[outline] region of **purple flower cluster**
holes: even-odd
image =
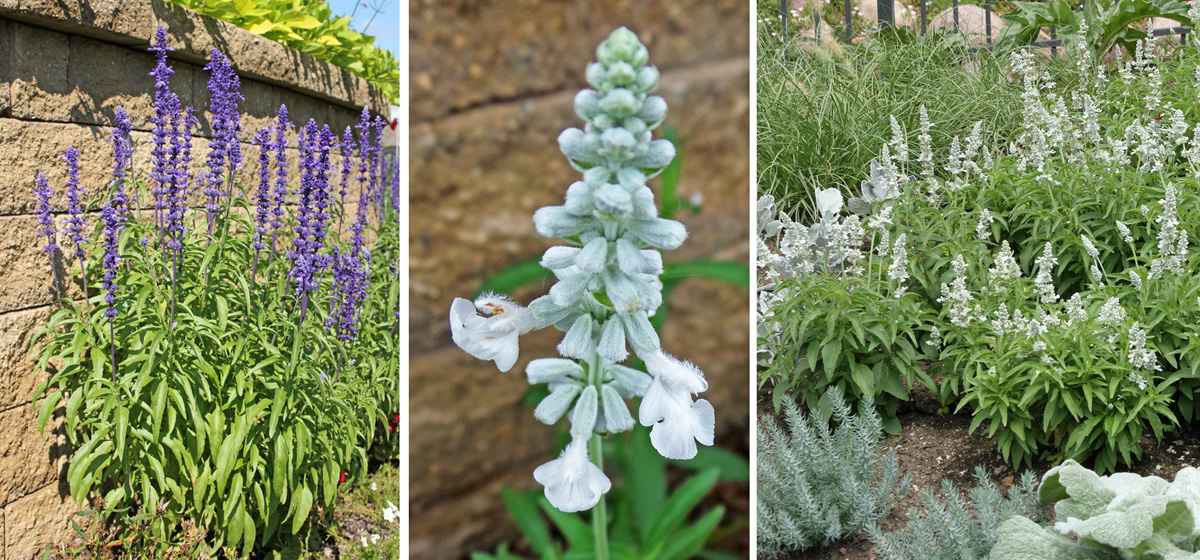
[[[130,135],[131,125],[129,117],[123,107],[117,107],[115,114],[115,125],[110,141],[113,148],[114,168],[113,175],[113,196],[120,199],[122,216],[124,218],[128,211],[124,186],[132,166],[132,141]]]
[[[170,91],[170,76],[175,72],[167,63],[167,53],[174,50],[167,42],[166,32],[164,26],[158,25],[154,42],[149,50],[156,55],[156,66],[149,74],[155,77],[155,88],[153,106],[153,114],[150,121],[153,126],[152,135],[153,146],[152,151],[153,168],[150,175],[154,185],[151,192],[154,197],[154,203],[156,224],[161,228],[163,220],[163,210],[166,205],[164,201],[172,173],[168,161],[168,144],[172,135],[169,126],[173,114],[177,112],[180,104],[177,95]]]
[[[275,155],[276,174],[273,206],[271,215],[272,241],[272,262],[275,250],[278,229],[283,226],[282,219],[284,215],[284,207],[288,193],[287,183],[289,166],[286,153],[287,144],[286,133],[291,126],[286,105],[281,105],[275,122],[273,124],[275,134],[273,147]]]
[[[339,206],[342,211],[339,220],[339,235],[343,228],[342,224],[345,212],[345,206],[344,202],[353,166],[354,136],[351,127],[347,126],[344,131],[340,145],[342,159],[341,164],[339,200]]]
[[[47,237],[47,245],[42,248],[43,251],[52,252],[59,248],[54,239],[54,237],[57,232],[51,212],[50,200],[52,193],[47,180],[42,172],[37,172],[36,181],[35,193],[38,197],[38,204],[37,208],[38,218],[38,222],[42,229],[38,231],[37,235]]]
[[[210,94],[210,110],[212,114],[212,139],[207,159],[208,173],[206,179],[207,186],[205,193],[209,198],[207,209],[209,216],[209,234],[213,232],[216,216],[221,211],[220,198],[227,195],[223,189],[226,173],[232,175],[233,171],[241,166],[240,144],[237,135],[241,129],[238,101],[244,99],[239,90],[239,79],[224,53],[214,48],[211,53],[211,61],[203,68],[211,72],[208,87]],[[232,196],[232,184],[230,188],[228,196]]]
[[[370,173],[370,188],[367,204],[376,204],[381,218],[382,214],[383,191],[382,178],[383,148],[382,143],[382,130],[385,122],[377,115],[372,122],[372,131],[374,135],[374,140],[371,144],[371,150],[369,155]]]
[[[165,193],[167,211],[165,216],[163,229],[169,239],[166,243],[167,248],[177,254],[182,248],[182,236],[188,231],[184,223],[184,216],[186,209],[187,189],[191,181],[190,171],[191,151],[191,132],[196,123],[194,108],[188,107],[181,113],[177,112],[172,114],[171,122],[170,179]]]
[[[356,339],[361,305],[367,298],[369,289],[369,256],[365,254],[362,259],[352,253],[342,253],[335,245],[332,257],[333,287],[332,300],[332,312],[325,322],[326,328],[336,327],[339,338],[345,341]]]
[[[104,207],[101,215],[104,239],[103,267],[105,271],[103,279],[103,288],[106,292],[104,298],[108,306],[104,313],[109,319],[114,319],[118,313],[114,305],[116,292],[118,288],[116,281],[117,271],[122,259],[118,255],[120,234],[125,228],[125,219],[122,214],[123,198],[119,199],[115,195]]]
[[[259,155],[258,188],[256,194],[256,226],[253,245],[257,252],[267,248],[263,240],[270,230],[271,204],[271,177],[270,168],[272,144],[270,138],[270,130],[262,127],[256,134],[253,142],[259,149]]]
[[[314,120],[310,119],[300,134],[300,202],[296,217],[297,224],[294,228],[293,250],[287,255],[294,263],[289,274],[295,286],[297,297],[302,299],[301,310],[301,321],[305,313],[309,294],[316,290],[319,272],[326,267],[326,257],[318,253],[324,246],[326,222],[328,218],[328,186],[329,154],[334,137],[327,125],[319,130]]]
[[[82,259],[86,254],[82,245],[88,240],[83,236],[84,224],[82,202],[82,197],[86,195],[86,190],[81,187],[78,172],[78,159],[80,152],[70,145],[61,159],[68,164],[67,196],[68,200],[68,216],[64,230],[76,247],[73,255],[79,257],[82,265]]]

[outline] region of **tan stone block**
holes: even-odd
[[[596,45],[618,26],[629,25],[649,48],[652,63],[665,70],[730,58],[749,59],[749,2],[734,0],[687,0],[672,2],[636,2],[628,0],[598,3],[516,1],[482,4],[468,0],[410,3],[410,69],[416,87],[409,94],[414,122],[424,120],[501,100],[521,99],[533,95],[573,88],[582,81],[586,63],[593,60]],[[484,69],[485,79],[472,78],[482,75],[471,68]]]
[[[35,333],[45,326],[50,314],[51,308],[47,306],[0,315],[0,411],[19,405],[23,406],[35,399],[34,391],[47,377],[46,373],[38,369],[33,359],[36,349],[30,348],[29,342]]]
[[[74,533],[71,528],[70,519],[74,514],[82,510],[57,484],[50,484],[4,507],[5,529],[5,560],[22,560],[39,558],[46,549],[57,543],[73,540]]]
[[[12,66],[11,85],[11,109],[13,117],[40,120],[68,121],[70,116],[69,99],[72,89],[68,76],[68,63],[70,56],[70,38],[64,34],[14,23],[11,27],[12,50],[10,58]]]
[[[29,403],[0,412],[0,460],[12,467],[0,470],[0,503],[6,504],[6,510],[15,502],[49,484],[58,487],[60,477],[64,478],[70,453],[66,437],[61,428],[61,406],[49,423],[44,434],[40,433],[37,424],[37,409]],[[17,523],[8,510],[9,530],[13,529]],[[64,493],[68,493],[64,479],[62,483]]]

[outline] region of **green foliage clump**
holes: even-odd
[[[985,51],[972,52],[951,38],[935,36],[911,41],[866,40],[861,46],[818,46],[810,53],[799,53],[786,49],[761,49],[757,61],[757,146],[759,195],[771,194],[792,218],[805,222],[816,218],[813,193],[819,189],[838,188],[847,198],[857,196],[859,183],[870,161],[878,157],[881,146],[892,137],[888,115],[893,115],[904,130],[918,129],[918,107],[924,103],[934,124],[932,143],[935,153],[947,153],[953,136],[967,134],[975,122],[983,121],[983,132],[989,143],[1003,146],[1020,130],[1020,114],[1011,109],[1019,104],[1020,91],[1009,82],[1004,62]],[[769,40],[760,36],[759,45]]]
[[[1052,528],[1044,528],[1028,518],[1016,516],[1006,521],[999,530],[997,542],[990,554],[991,560],[1022,560],[1034,558],[1049,560],[1149,560],[1153,559],[1180,560],[1195,558],[1200,549],[1200,535],[1196,535],[1197,513],[1200,509],[1200,471],[1188,466],[1177,473],[1172,484],[1157,476],[1144,477],[1131,473],[1118,473],[1103,477],[1070,460],[1046,473],[1039,489],[1040,500],[1046,504],[1053,504],[1058,522]]]
[[[920,495],[928,512],[924,515],[913,509],[908,512],[908,522],[903,529],[885,534],[876,526],[869,530],[876,556],[882,560],[985,560],[996,541],[997,531],[1002,523],[1015,516],[1031,518],[1039,523],[1045,520],[1045,508],[1038,503],[1035,478],[1032,472],[1024,473],[1017,485],[1013,486],[1006,497],[989,477],[985,468],[977,466],[975,476],[979,485],[971,491],[970,500],[964,499],[950,480],[942,480],[942,492],[945,498],[940,500],[931,492],[921,490]]]
[[[648,428],[636,426],[632,432],[614,436],[618,445],[605,446],[605,464],[620,482],[610,492],[611,505],[610,552],[614,558],[647,558],[682,560],[699,556],[724,557],[705,549],[705,545],[717,536],[736,530],[744,530],[745,525],[722,524],[726,508],[720,506],[697,512],[697,507],[718,481],[744,482],[749,480],[749,465],[745,458],[718,447],[702,447],[695,458],[685,461],[667,460],[656,452],[648,438]],[[505,488],[502,492],[508,510],[536,557],[546,559],[569,558],[595,558],[592,528],[582,514],[563,513],[551,506],[540,489],[522,493]],[[507,544],[501,544],[494,553],[474,552],[471,560],[520,560],[525,558],[512,552]],[[668,483],[668,466],[681,466],[689,472],[689,477],[676,488],[670,489]],[[557,542],[552,536],[552,529],[565,537],[565,542]]]
[[[1116,46],[1124,48],[1130,55],[1134,54],[1136,44],[1150,36],[1135,25],[1149,18],[1163,18],[1190,23],[1189,4],[1182,0],[1117,0],[1110,2],[1086,2],[1080,11],[1075,11],[1072,3],[1065,0],[1050,0],[1046,2],[1017,2],[1015,10],[1004,16],[1004,26],[996,46],[1004,53],[1039,40],[1039,34],[1044,27],[1055,27],[1058,36],[1069,42],[1083,41],[1094,60],[1098,61]]]
[[[349,29],[351,18],[334,16],[327,2],[316,0],[171,0],[176,3],[208,16],[231,23],[239,27],[348,70],[383,90],[392,104],[399,104],[399,62],[394,53],[374,45],[374,37]]]
[[[773,391],[777,412],[781,402],[793,395],[801,397],[810,409],[828,409],[820,397],[832,386],[853,405],[863,401],[874,402],[881,410],[885,431],[897,435],[901,429],[896,413],[900,402],[909,400],[909,389],[917,379],[933,388],[935,384],[916,362],[923,356],[919,341],[921,324],[928,313],[916,293],[891,294],[879,286],[887,282],[873,275],[833,277],[816,274],[796,279],[784,280],[776,287],[777,299],[769,306],[769,312],[778,318],[776,351],[768,366],[760,371],[760,384],[774,383]]]
[[[867,402],[855,416],[835,387],[827,393],[835,428],[831,429],[826,420],[817,415],[803,413],[792,401],[785,404],[786,429],[771,421],[759,421],[758,433],[757,543],[759,552],[772,555],[824,545],[841,538],[862,532],[887,515],[892,505],[911,486],[911,475],[901,478],[894,451],[890,452],[880,461],[881,419]]]

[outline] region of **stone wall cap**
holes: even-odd
[[[372,112],[387,117],[390,113],[390,104],[381,89],[349,71],[223,21],[217,20],[164,0],[0,0],[0,17],[129,47],[147,48],[159,24],[164,24],[174,50],[169,57],[196,64],[204,64],[212,48],[218,48],[225,52],[239,75],[295,91],[344,107],[354,108],[369,107]]]

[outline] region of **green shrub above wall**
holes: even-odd
[[[316,0],[172,0],[173,2],[201,13],[233,24],[239,27],[348,70],[383,90],[392,104],[399,103],[399,62],[393,53],[374,44],[375,37],[349,29],[350,17],[334,15],[327,2]]]

